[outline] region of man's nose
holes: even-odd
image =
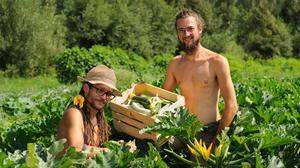
[[[185,30],[184,33],[184,35],[188,37],[188,35],[189,37],[191,33],[189,31]]]

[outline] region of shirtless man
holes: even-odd
[[[179,55],[172,59],[168,66],[166,78],[163,88],[172,92],[178,84],[182,95],[185,97],[186,105],[190,112],[197,116],[204,124],[209,126],[207,130],[211,135],[203,135],[205,136],[209,136],[207,141],[212,141],[215,143],[215,138],[216,134],[221,132],[224,127],[229,127],[238,109],[236,97],[230,73],[228,61],[224,57],[201,46],[200,41],[201,36],[204,26],[204,20],[196,13],[189,10],[182,10],[176,17],[175,25],[179,42],[179,48],[186,53],[183,55]],[[219,96],[220,92],[225,102],[225,108],[221,116],[219,112],[218,105]]]
[[[116,88],[116,79],[114,71],[103,65],[99,65],[91,69],[87,74],[85,78],[79,77],[79,79],[82,83],[82,87],[79,95],[75,97],[74,102],[67,109],[64,114],[59,126],[58,135],[58,139],[66,138],[68,146],[75,147],[77,151],[85,150],[90,151],[91,147],[94,151],[87,156],[92,156],[96,155],[99,151],[107,151],[107,149],[102,146],[104,142],[109,140],[110,131],[110,127],[105,119],[104,112],[104,108],[105,104],[116,96],[121,94]]]

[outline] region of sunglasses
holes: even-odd
[[[102,96],[106,95],[104,96],[110,100],[114,99],[115,97],[115,96],[112,92],[108,91],[104,90],[106,89],[98,88],[96,87],[91,84],[89,86],[95,89],[96,90],[96,94],[100,96]]]

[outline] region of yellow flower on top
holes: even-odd
[[[196,146],[197,151],[199,151],[203,158],[203,159],[207,161],[208,160],[211,153],[212,146],[212,142],[208,148],[207,148],[204,142],[202,144],[202,140],[201,138],[198,142],[195,138],[194,142],[195,148]]]
[[[201,154],[203,158],[203,159],[207,161],[209,158],[211,152],[212,144],[212,142],[208,148],[207,149],[205,143],[204,142],[202,146],[200,149]]]
[[[74,97],[73,102],[75,106],[79,106],[79,108],[82,108],[83,106],[84,101],[84,97],[80,95],[78,95]]]

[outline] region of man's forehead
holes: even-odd
[[[188,17],[178,19],[177,22],[177,29],[182,28],[193,27],[197,27],[197,23],[196,19],[192,16],[188,16]]]

